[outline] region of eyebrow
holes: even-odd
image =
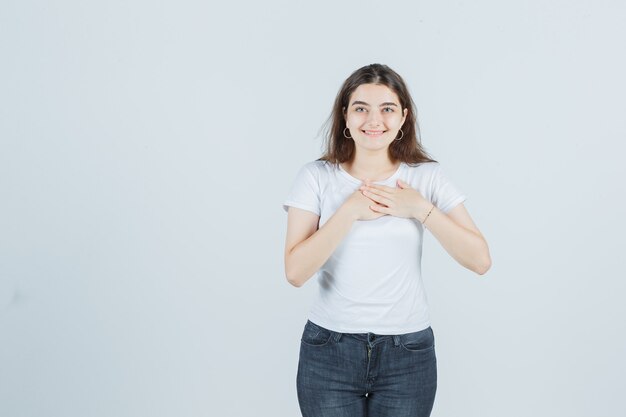
[[[379,108],[380,107],[385,106],[396,106],[397,108],[397,104],[392,102],[387,102],[380,104]],[[355,101],[351,104],[354,106],[355,105],[362,105],[371,106],[367,103],[362,101]]]

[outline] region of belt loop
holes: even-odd
[[[340,338],[341,340],[342,333],[340,332],[336,332],[332,331],[333,335],[332,337],[334,338],[335,342],[339,342]]]
[[[395,346],[397,347],[400,343],[400,336],[398,335],[393,335],[394,345]]]

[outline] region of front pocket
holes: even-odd
[[[315,324],[310,321],[307,321],[301,338],[301,342],[306,345],[313,346],[323,346],[327,344],[332,334],[329,330]]]
[[[411,352],[426,352],[430,351],[434,349],[434,335],[431,326],[423,330],[411,333],[400,335],[400,344],[402,347],[404,349]]]

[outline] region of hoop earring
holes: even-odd
[[[349,128],[345,127],[343,131],[343,134],[345,138],[353,138],[350,136],[346,136],[345,130]]]
[[[397,141],[398,141],[402,139],[403,137],[403,132],[401,128],[400,130],[401,134],[400,138],[399,138],[393,139]]]

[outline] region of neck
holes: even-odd
[[[392,175],[398,168],[401,161],[393,162],[388,158],[359,157],[361,158],[354,157],[353,161],[344,162],[342,165],[347,172],[354,177],[363,180],[368,179],[371,181],[378,181],[386,179]]]

